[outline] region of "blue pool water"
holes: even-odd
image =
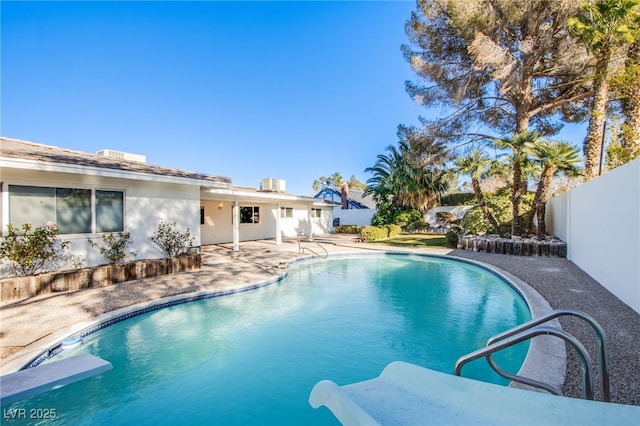
[[[452,372],[456,358],[483,345],[488,337],[530,319],[529,310],[520,296],[500,278],[482,268],[448,259],[403,255],[373,255],[299,263],[292,266],[287,277],[281,282],[248,292],[179,305],[141,315],[103,329],[85,338],[81,344],[66,349],[51,360],[88,352],[110,361],[114,369],[103,375],[74,384],[12,406],[28,409],[55,409],[58,424],[69,425],[125,424],[146,425],[173,424],[256,425],[336,425],[335,417],[326,409],[313,410],[308,403],[308,396],[316,382],[327,378],[340,385],[374,378],[390,362],[400,360],[445,372]],[[497,359],[508,370],[516,372],[524,359],[528,345],[521,344],[501,354]],[[481,361],[465,367],[464,376],[497,383],[505,383]]]

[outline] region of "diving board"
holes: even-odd
[[[311,391],[309,402],[314,409],[325,405],[343,425],[459,425],[463,424],[486,425],[535,425],[546,424],[579,425],[596,424],[619,425],[640,425],[640,406],[634,406],[570,398],[496,385],[438,372],[400,361],[388,365],[377,378],[343,386],[339,386],[331,381],[325,380],[317,383]]]
[[[69,384],[103,373],[112,369],[112,364],[98,357],[88,354],[81,354],[69,358],[32,368],[11,373],[0,377],[0,404],[4,407],[14,403]]]

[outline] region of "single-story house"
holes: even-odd
[[[89,238],[96,239],[108,232],[129,231],[133,240],[132,250],[137,251],[137,258],[158,258],[161,254],[149,241],[161,221],[174,222],[181,231],[188,228],[195,239],[195,246],[223,243],[233,243],[233,250],[239,250],[240,241],[260,239],[275,239],[279,245],[284,237],[294,237],[302,232],[306,235],[332,233],[332,204],[319,199],[284,193],[284,182],[277,179],[264,179],[260,189],[234,186],[230,178],[147,164],[144,156],[108,150],[93,154],[4,137],[0,137],[0,224],[3,233],[9,224],[19,227],[25,222],[37,227],[52,222],[57,225],[62,238],[69,241],[71,254],[84,257],[88,266],[105,263],[105,259],[87,243]]]

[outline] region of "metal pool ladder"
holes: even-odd
[[[314,256],[319,257],[323,259],[327,259],[328,255],[328,251],[321,244],[316,241],[314,241],[309,237],[307,242],[314,242],[318,247],[324,251],[324,253],[320,254],[311,248],[302,246],[301,236],[308,236],[304,231],[300,231],[297,235],[298,240],[298,244],[299,254],[304,254],[306,250],[313,254]]]
[[[592,361],[584,345],[573,336],[561,329],[543,324],[561,316],[572,316],[582,319],[592,327],[596,336],[598,363],[602,395],[602,401],[610,402],[610,391],[606,337],[603,329],[595,319],[583,312],[571,309],[558,309],[544,316],[527,322],[489,338],[484,347],[459,358],[455,365],[454,374],[460,377],[463,366],[467,363],[484,357],[496,373],[510,380],[545,390],[556,395],[562,395],[562,391],[549,384],[532,379],[508,373],[498,367],[492,357],[493,353],[540,335],[550,335],[561,338],[574,347],[581,362],[581,374],[583,399],[594,400],[593,377],[593,366]]]

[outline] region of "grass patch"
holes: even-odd
[[[446,239],[445,235],[423,234],[401,234],[384,240],[372,241],[366,242],[369,244],[389,245],[399,247],[447,247]]]

